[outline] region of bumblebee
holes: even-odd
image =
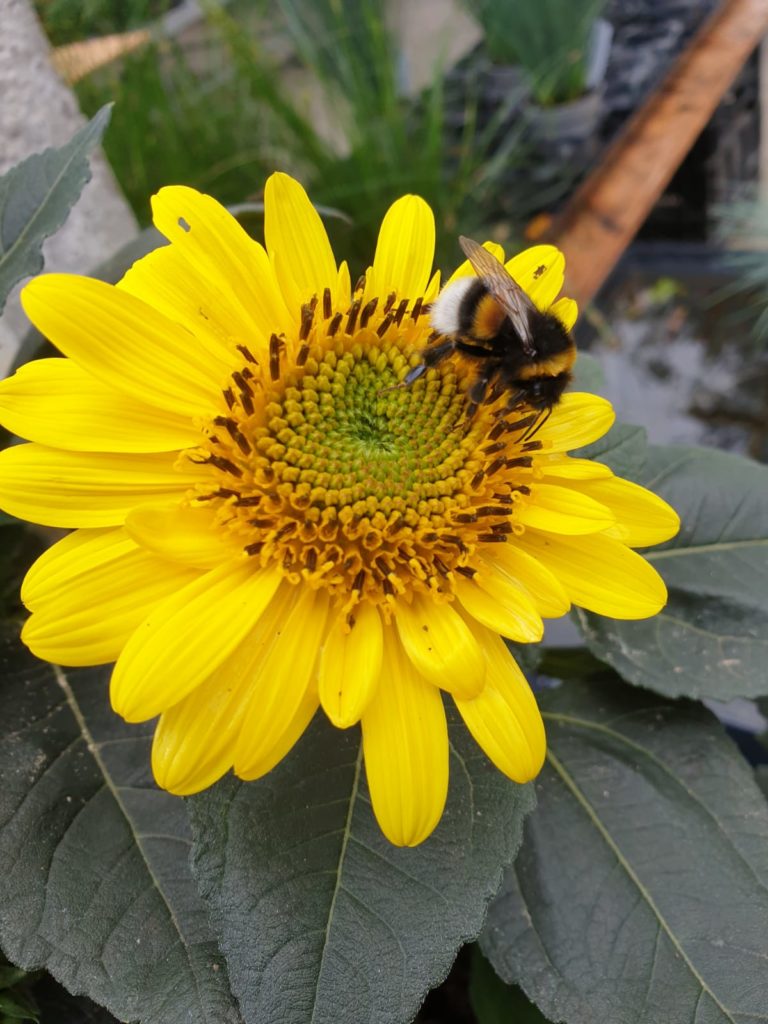
[[[436,343],[424,351],[421,363],[407,374],[402,385],[408,385],[455,351],[476,361],[480,372],[467,392],[468,420],[487,397],[495,398],[507,392],[506,411],[525,404],[536,412],[535,429],[541,427],[571,380],[576,351],[573,339],[556,316],[539,310],[498,259],[476,242],[461,235],[458,241],[478,276],[460,278],[448,284],[433,303],[430,313]]]

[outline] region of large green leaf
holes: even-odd
[[[102,137],[110,118],[112,104],[107,104],[65,145],[56,149],[51,148],[27,158],[0,178],[0,313],[13,286],[24,277],[39,272],[43,266],[42,247],[44,240],[61,227],[91,176],[88,158]]]
[[[768,809],[748,766],[711,714],[689,703],[676,704],[622,687],[616,679],[603,686],[569,682],[543,699],[550,749],[548,764],[537,785],[538,805],[526,824],[524,845],[493,906],[480,944],[503,980],[520,984],[548,1017],[571,1024],[757,1024],[768,1021]]]
[[[590,649],[630,681],[670,696],[708,697],[722,700],[768,694],[768,468],[738,456],[709,449],[650,446],[642,482],[672,504],[681,515],[681,533],[665,546],[643,553],[665,578],[669,591],[668,605],[654,618],[635,622],[608,619],[578,610],[576,620]]]
[[[0,942],[9,959],[28,970],[43,966],[71,991],[86,994],[123,1020],[141,1020],[151,1024],[237,1024],[239,1017],[229,988],[225,966],[212,936],[188,866],[189,836],[183,801],[157,790],[148,777],[149,727],[124,726],[107,707],[107,670],[63,671],[36,661],[22,649],[16,637],[4,629],[0,644],[3,712],[0,721]]]
[[[242,784],[230,779],[189,801],[195,841],[194,868],[229,966],[231,981],[247,1021],[256,1024],[404,1024],[411,1021],[427,990],[444,978],[459,946],[479,932],[487,904],[500,884],[502,867],[511,862],[520,842],[523,816],[533,806],[532,788],[515,786],[493,769],[458,722],[451,722],[451,790],[445,816],[435,833],[417,849],[397,849],[385,841],[373,817],[362,771],[359,730],[336,731],[320,715],[291,755],[261,782]]]
[[[593,355],[579,350],[573,373],[573,378],[570,390],[578,392],[583,391],[595,393],[601,393],[605,383],[605,377],[603,369],[599,361]]]
[[[641,478],[645,465],[648,447],[646,433],[643,427],[617,423],[601,438],[589,445],[572,452],[575,457],[587,458],[607,464],[615,474],[636,481]]]

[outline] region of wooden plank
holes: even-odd
[[[768,0],[726,0],[697,33],[658,88],[639,109],[607,151],[598,167],[588,176],[546,234],[566,255],[566,293],[576,298],[582,305],[592,300],[645,219],[751,53],[768,32]]]
[[[148,29],[139,29],[75,42],[57,47],[51,52],[51,63],[67,84],[73,84],[97,69],[114,61],[119,57],[132,52],[150,41],[152,35]]]

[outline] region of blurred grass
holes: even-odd
[[[219,3],[206,3],[207,40],[191,51],[165,39],[78,84],[79,99],[86,113],[114,98],[116,105],[105,148],[122,187],[142,223],[149,221],[149,196],[165,183],[185,183],[209,192],[227,204],[258,198],[265,177],[277,167],[298,175],[315,201],[346,212],[352,224],[333,223],[332,232],[357,267],[370,260],[380,221],[390,203],[405,192],[420,193],[435,209],[441,264],[457,258],[457,233],[481,234],[491,226],[502,189],[507,209],[512,202],[523,224],[532,210],[530,189],[520,174],[520,203],[510,196],[515,169],[525,158],[521,127],[500,130],[518,98],[512,95],[482,130],[477,126],[477,93],[470,84],[457,107],[447,110],[443,89],[445,67],[437,60],[429,87],[416,98],[403,94],[400,50],[383,19],[381,4],[372,0],[277,0],[224,9]],[[272,44],[263,46],[258,14]],[[517,235],[517,225],[506,225],[503,233]],[[305,83],[297,90],[296,75]]]
[[[525,70],[534,98],[543,106],[573,101],[585,92],[590,34],[593,22],[602,13],[606,0],[465,0],[468,9],[482,25],[491,59],[499,64],[518,65]]]
[[[95,36],[122,32],[139,27],[165,13],[173,4],[175,0],[34,0],[34,5],[52,44],[58,46]]]

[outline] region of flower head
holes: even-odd
[[[297,741],[319,706],[338,728],[362,722],[364,755],[374,810],[385,834],[396,844],[416,845],[433,830],[442,813],[448,786],[448,741],[441,689],[450,693],[471,732],[494,763],[513,780],[526,781],[539,772],[546,747],[541,719],[528,685],[499,635],[527,643],[542,638],[542,616],[561,616],[573,603],[609,616],[634,619],[656,613],[667,597],[660,577],[632,548],[665,540],[677,530],[676,514],[651,492],[616,478],[606,466],[565,454],[603,435],[614,419],[609,403],[589,394],[567,394],[532,440],[524,408],[507,415],[501,395],[466,416],[471,367],[446,358],[408,387],[398,387],[430,339],[429,304],[439,292],[439,275],[432,273],[435,223],[424,201],[409,195],[392,205],[382,224],[373,264],[353,288],[346,263],[337,266],[324,227],[299,183],[278,173],[265,186],[265,248],[249,237],[219,203],[186,187],[164,187],[153,200],[154,223],[171,243],[138,261],[117,286],[70,275],[44,275],[26,286],[22,302],[31,319],[69,358],[32,362],[0,386],[0,419],[31,442],[0,454],[0,505],[14,515],[51,526],[76,528],[32,565],[21,594],[32,613],[21,635],[36,655],[68,666],[115,662],[111,703],[129,722],[158,718],[152,764],[159,784],[180,795],[199,791],[230,770],[249,780],[268,772]],[[573,327],[576,303],[559,296],[564,257],[552,246],[537,246],[511,259],[506,267],[537,304]]]

